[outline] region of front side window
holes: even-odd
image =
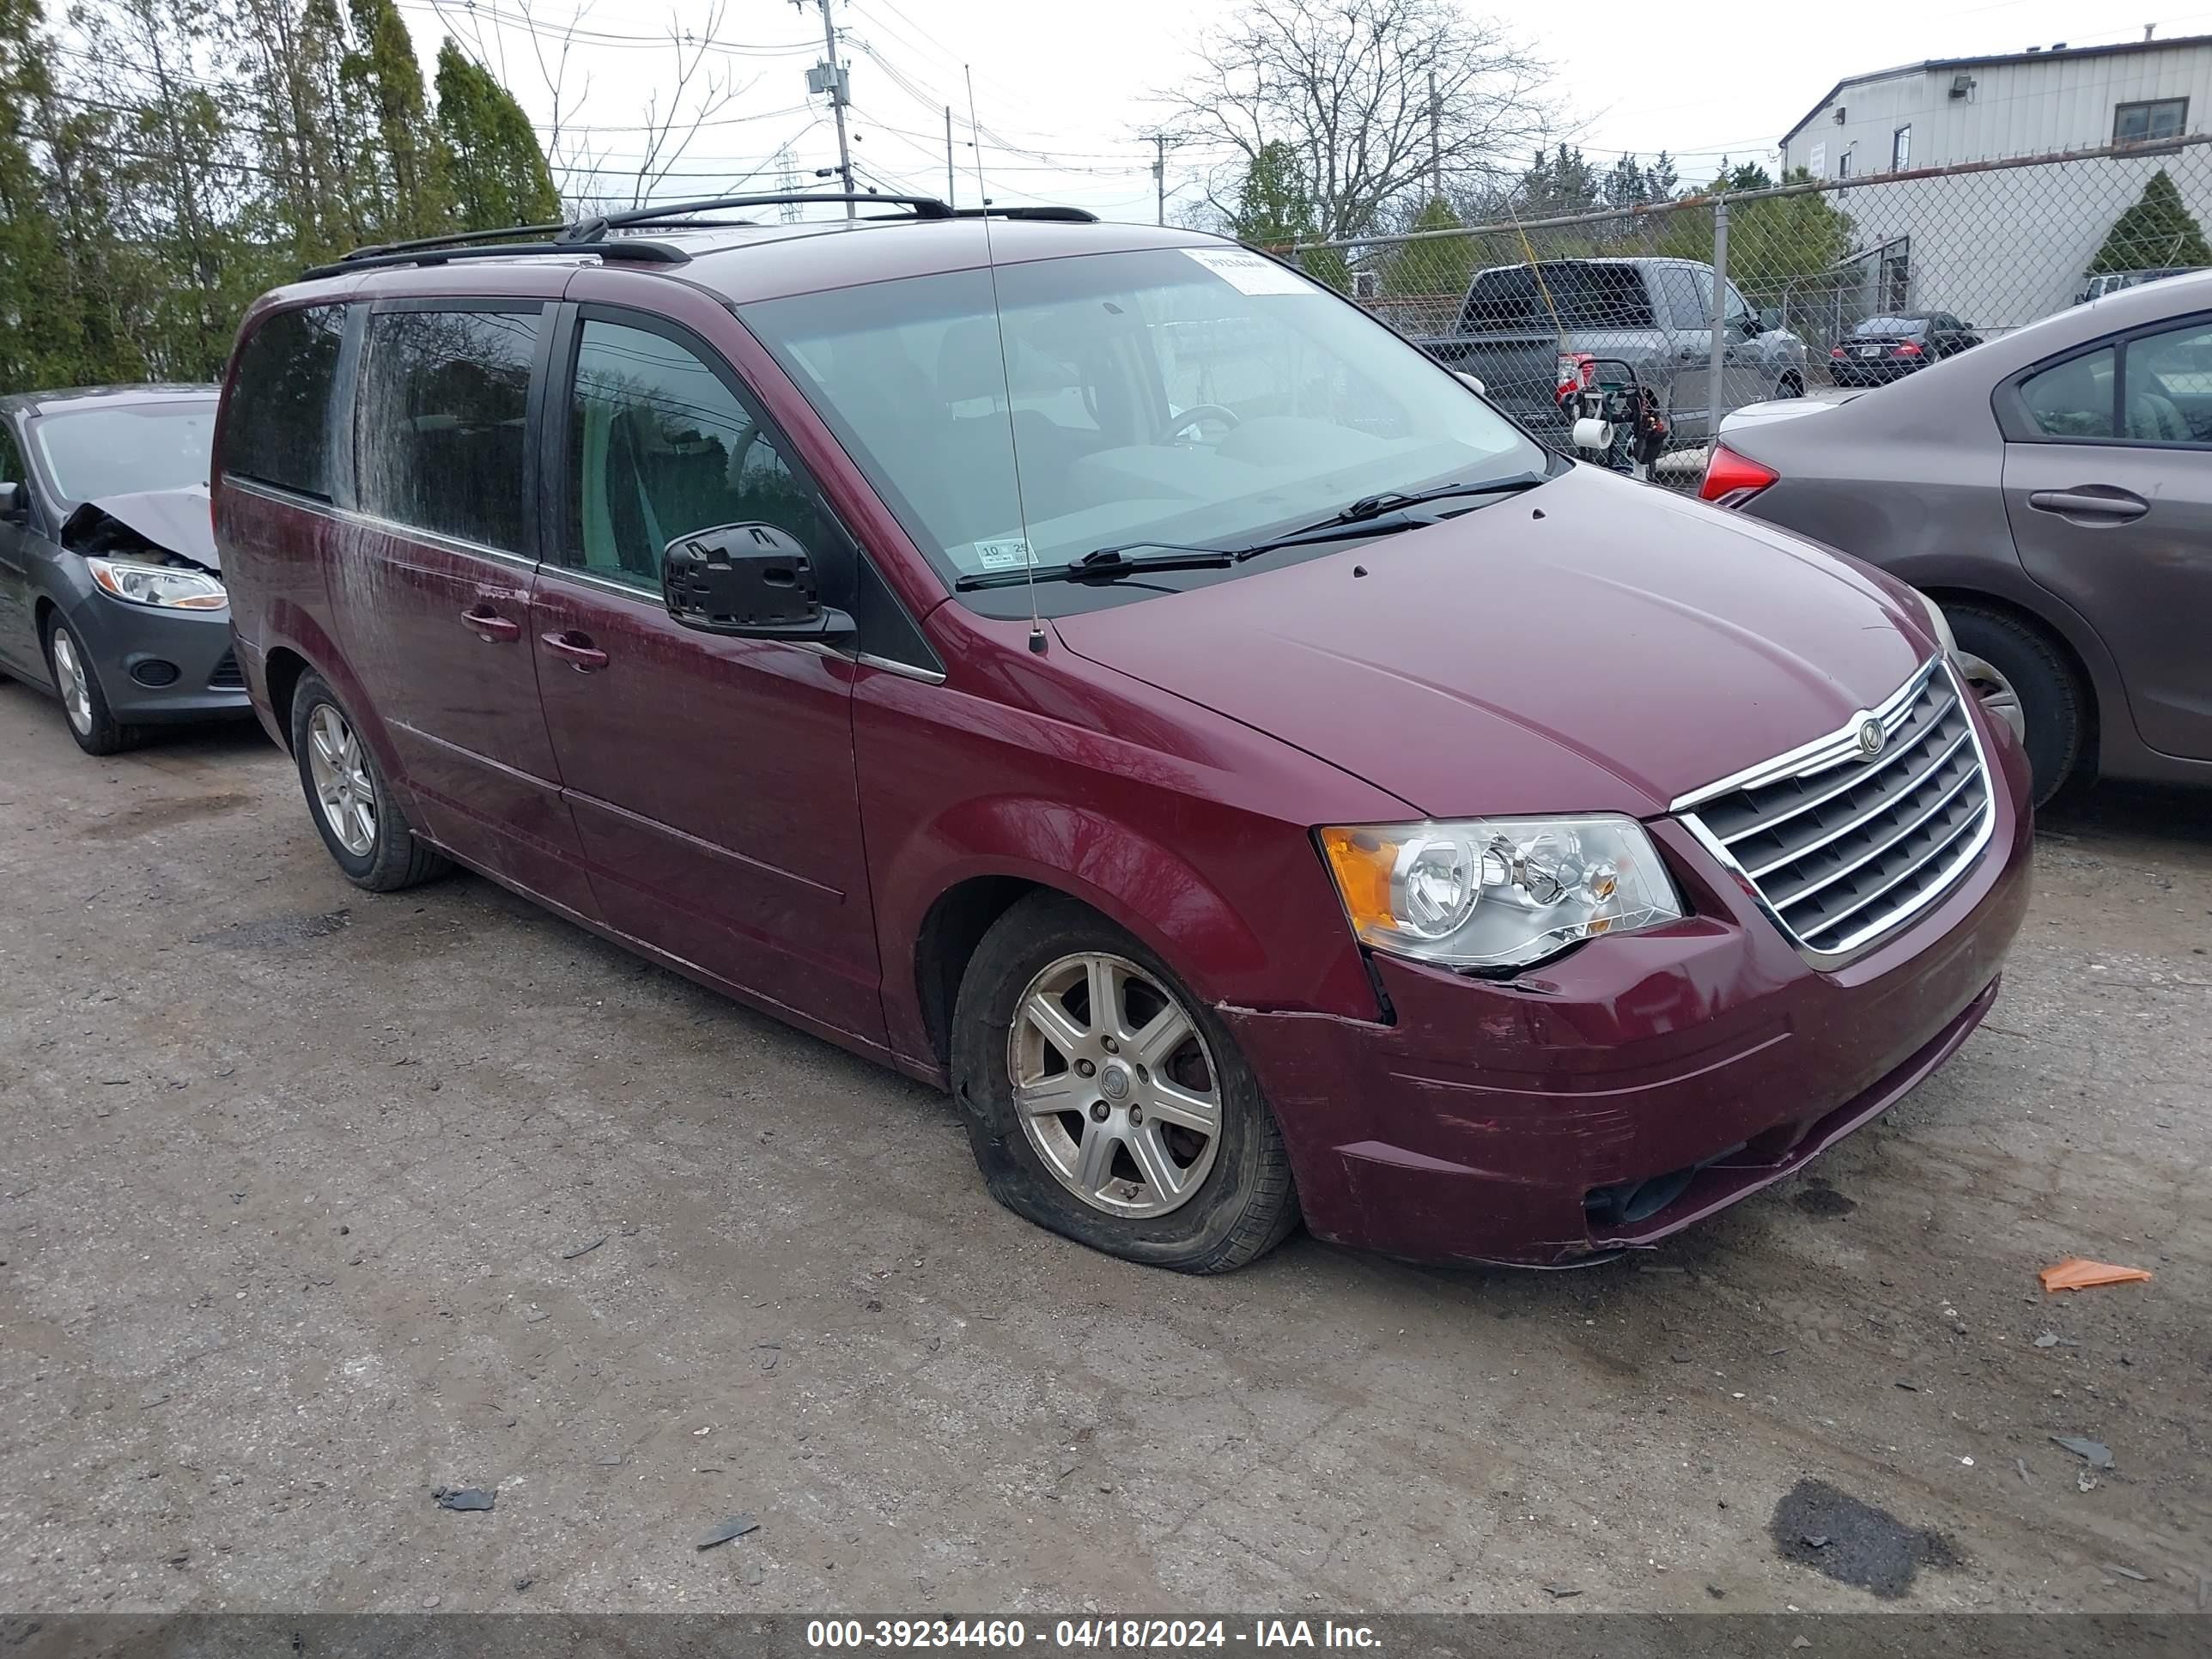
[[[2185,130],[2187,110],[2187,98],[2174,98],[2116,105],[2113,143],[2119,143],[2151,141],[2178,137]]]
[[[211,396],[69,410],[38,416],[30,431],[54,498],[72,504],[116,495],[180,489],[208,483],[216,400]]]
[[[0,424],[0,483],[22,481],[24,477],[21,459],[14,435],[7,425]]]
[[[2201,322],[2130,340],[2125,346],[2124,432],[2129,441],[2138,443],[2196,445],[2212,443],[2212,325]]]
[[[1294,273],[1234,250],[1210,246],[1070,257],[999,268],[997,315],[989,271],[976,270],[886,282],[752,304],[740,314],[804,391],[918,544],[948,580],[1072,562],[1100,547],[1144,539],[1230,547],[1304,523],[1369,493],[1543,471],[1543,452],[1437,364],[1373,319]],[[978,607],[1010,611],[1026,604],[1017,589],[962,594]],[[1048,607],[1082,608],[1099,596],[1064,584],[1038,598]],[[1167,586],[1224,578],[1224,572],[1177,572]]]
[[[568,532],[562,561],[587,572],[658,592],[661,553],[669,542],[701,529],[738,523],[766,522],[790,533],[818,564],[839,545],[812,491],[781,453],[776,437],[722,378],[690,348],[660,333],[588,318],[580,329],[568,438]]]
[[[331,402],[344,327],[344,307],[331,305],[280,312],[263,321],[241,349],[224,433],[223,471],[327,501],[331,494],[329,442]]]
[[[542,318],[535,308],[526,311],[400,309],[371,316],[356,423],[357,485],[362,510],[387,520],[507,551],[528,551],[526,483],[528,393]]]
[[[2044,435],[2059,438],[2110,438],[2114,434],[2115,353],[2106,346],[2037,373],[2021,383],[2021,395],[2033,428]]]

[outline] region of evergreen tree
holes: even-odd
[[[1659,202],[1671,199],[1678,190],[1680,180],[1675,163],[1667,151],[1662,149],[1645,172],[1645,198],[1646,201]]]
[[[371,234],[380,241],[437,234],[451,228],[452,209],[447,190],[445,144],[427,106],[424,84],[410,35],[392,0],[348,0],[354,33],[354,51],[344,62],[343,79],[362,100],[374,123],[372,146],[362,152],[356,185],[372,202]]]
[[[465,56],[449,39],[441,48],[435,77],[438,125],[450,158],[450,179],[455,216],[461,228],[486,229],[555,220],[560,216],[560,202],[543,151],[528,118],[516,100],[487,70]]]
[[[1473,237],[1449,234],[1395,245],[1380,270],[1380,287],[1384,295],[1461,295],[1465,292],[1477,267],[1477,252]],[[1409,228],[1412,232],[1451,232],[1463,229],[1463,222],[1445,200],[1432,198]]]
[[[0,392],[52,384],[72,368],[77,343],[70,319],[55,303],[68,290],[44,175],[33,154],[29,113],[51,91],[37,0],[0,0]]]
[[[1633,155],[1623,155],[1605,174],[1601,194],[1606,206],[1626,207],[1644,204],[1651,199],[1650,174]]]
[[[2115,221],[2087,273],[2091,275],[2171,266],[2212,265],[2212,252],[2202,228],[2165,169],[2161,167],[2147,183],[2140,198]]]
[[[1552,151],[1538,150],[1516,192],[1516,211],[1523,217],[1574,213],[1599,205],[1602,195],[1600,177],[1578,149],[1562,143]]]
[[[1231,234],[1249,246],[1263,248],[1281,248],[1314,234],[1314,220],[1303,168],[1295,152],[1288,143],[1272,142],[1261,146],[1249,164],[1227,225]]]

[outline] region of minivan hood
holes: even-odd
[[[1828,733],[1896,690],[1934,647],[1866,568],[1782,532],[1583,465],[1535,489],[1439,523],[1303,562],[1181,592],[1056,619],[1058,636],[1074,653],[1296,744],[1434,817],[1601,811],[1656,816],[1677,797]]]

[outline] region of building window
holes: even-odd
[[[2119,104],[2116,106],[2113,143],[2119,143],[2153,141],[2179,137],[2186,128],[2187,100],[2185,97]]]
[[[1911,128],[1909,124],[1897,128],[1893,131],[1891,170],[1895,172],[1907,169],[1910,161]]]
[[[1847,147],[1840,152],[1838,158],[1837,178],[1842,179],[1852,177],[1852,151]]]

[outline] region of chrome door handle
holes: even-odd
[[[2148,511],[2148,502],[2128,492],[2106,489],[2094,486],[2074,489],[2031,492],[2027,501],[2032,508],[2063,516],[2094,517],[2124,521],[2141,517]]]

